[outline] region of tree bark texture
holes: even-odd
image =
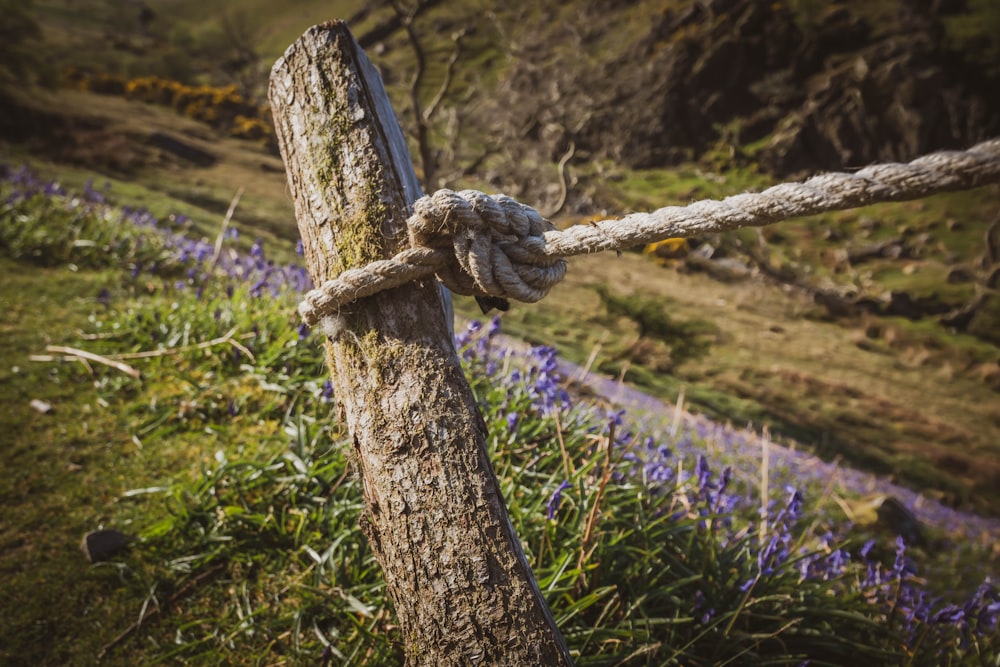
[[[352,438],[367,505],[364,528],[383,571],[403,635],[407,665],[569,665],[572,661],[534,579],[512,527],[487,453],[485,425],[460,367],[436,282],[430,280],[381,293],[344,309],[327,330],[327,356],[336,394]],[[279,145],[285,163],[308,268],[317,285],[348,268],[393,255],[406,243],[405,221],[413,200],[421,194],[405,142],[378,74],[343,22],[331,22],[310,29],[273,65],[270,96]]]

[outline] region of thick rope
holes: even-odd
[[[392,257],[347,270],[306,295],[298,310],[306,324],[313,326],[325,316],[337,314],[342,306],[381,291],[436,274],[443,284],[457,294],[510,298],[525,302],[538,302],[566,273],[564,257],[629,248],[668,238],[729,231],[745,227],[766,225],[786,219],[884,202],[915,199],[946,191],[965,190],[1000,181],[1000,139],[992,139],[965,150],[933,153],[905,164],[896,163],[876,164],[854,173],[831,173],[815,176],[802,183],[783,183],[757,193],[746,193],[719,200],[703,200],[684,207],[669,206],[650,213],[634,213],[623,218],[573,226],[559,232],[535,210],[503,195],[489,196],[477,191],[440,191],[415,201],[413,214],[407,221],[411,247]]]

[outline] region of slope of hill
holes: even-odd
[[[308,280],[302,267],[273,261],[260,241],[241,253],[232,234],[200,240],[182,217],[159,219],[139,207],[112,203],[114,187],[71,190],[0,162],[0,265],[9,279],[0,301],[7,315],[0,340],[0,383],[5,519],[0,526],[0,660],[12,664],[306,664],[337,659],[361,665],[403,664],[404,645],[371,549],[361,530],[362,482],[352,471],[349,436],[341,431],[318,337],[294,322],[293,307]],[[1000,593],[989,577],[996,571],[998,522],[945,508],[924,496],[665,406],[625,387],[563,364],[549,345],[511,351],[499,336],[500,320],[460,327],[456,342],[481,409],[498,476],[532,567],[580,664],[796,664],[805,660],[825,663],[993,664]],[[570,393],[561,371],[576,379]],[[83,555],[73,546],[85,532]]]
[[[334,11],[349,18],[383,72],[427,186],[499,188],[557,216],[559,224],[738,192],[773,181],[767,172],[847,166],[970,142],[997,129],[997,68],[972,56],[990,52],[993,12],[977,3],[923,3],[581,2],[572,4],[419,2],[413,5],[413,36],[387,3],[299,3],[296,13],[277,12],[267,3],[171,3],[160,6],[40,0],[34,4],[48,67],[100,68],[125,77],[154,74],[191,83],[237,83],[246,96],[260,95],[269,62],[306,27]],[[662,269],[638,254],[575,261],[565,284],[540,307],[517,307],[506,316],[506,329],[529,340],[554,342],[572,359],[673,401],[682,391],[687,405],[728,421],[769,426],[776,437],[792,437],[823,456],[885,474],[958,505],[1000,512],[998,317],[997,190],[983,190],[787,223],[762,232],[693,240]],[[278,251],[290,255],[296,233],[278,158],[263,144],[234,140],[168,109],[120,97],[58,89],[6,95],[0,128],[9,156],[30,161],[70,182],[109,179],[116,190],[162,215],[181,210],[209,238],[239,188],[245,190],[235,216],[245,235],[284,241]],[[654,331],[643,322],[651,308],[669,314]],[[962,20],[978,17],[979,33]]]

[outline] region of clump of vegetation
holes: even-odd
[[[944,18],[946,44],[952,49],[960,53],[970,63],[984,67],[986,72],[992,75],[1000,75],[1000,6],[992,0],[968,0],[964,12]]]
[[[622,296],[614,294],[601,284],[595,288],[609,315],[628,318],[636,324],[640,337],[659,341],[669,346],[671,363],[668,367],[675,368],[686,362],[699,360],[709,353],[713,339],[719,334],[718,328],[710,321],[693,319],[679,320],[669,316],[667,305],[663,301],[635,295]]]
[[[789,0],[788,4],[794,15],[796,23],[802,31],[808,35],[813,33],[822,20],[824,14],[830,10],[830,3],[820,0]]]
[[[73,265],[84,268],[126,267],[141,264],[156,264],[163,271],[170,262],[167,237],[151,229],[152,219],[135,210],[111,208],[105,204],[105,191],[95,189],[90,182],[82,193],[70,194],[56,182],[43,183],[26,167],[14,169],[7,165],[0,165],[0,176],[6,201],[0,209],[0,248],[6,256],[46,266]]]
[[[275,141],[268,108],[245,98],[234,85],[221,87],[204,85],[194,86],[155,76],[149,76],[127,79],[119,75],[97,70],[86,70],[70,66],[65,73],[67,84],[77,89],[112,95],[121,95],[129,99],[170,107],[179,113],[222,130],[234,137],[245,139]]]
[[[45,80],[46,67],[34,51],[31,45],[42,37],[41,28],[31,15],[32,1],[16,0],[0,0],[0,85],[20,84],[38,78]]]
[[[657,263],[664,265],[674,260],[682,259],[688,255],[690,251],[690,245],[687,238],[669,238],[661,241],[648,244],[643,248],[643,253],[652,256]]]
[[[215,248],[205,239],[187,239],[167,225],[149,224],[143,233],[160,234],[175,270],[159,273],[168,263],[136,263],[100,298],[76,344],[106,357],[135,364],[142,379],[127,378],[117,370],[57,362],[49,381],[99,398],[141,445],[147,462],[120,486],[102,490],[121,500],[104,509],[109,524],[126,513],[136,519],[138,537],[129,552],[74,579],[41,564],[15,577],[33,578],[34,586],[16,588],[0,628],[3,650],[24,660],[86,664],[96,656],[82,653],[76,637],[30,643],[20,630],[39,621],[27,596],[56,585],[67,600],[78,600],[74,586],[96,588],[100,616],[113,620],[97,650],[109,665],[180,661],[233,664],[318,660],[371,665],[401,664],[402,646],[378,568],[357,524],[364,510],[346,439],[335,422],[319,341],[292,319],[293,304],[306,285],[302,269],[270,263],[259,242],[246,254]],[[473,323],[457,337],[461,355],[487,424],[497,473],[539,584],[580,665],[844,663],[852,659],[877,664],[990,664],[996,660],[1000,592],[988,581],[970,590],[944,578],[958,549],[940,549],[934,558],[908,548],[901,538],[859,533],[827,502],[831,479],[821,470],[773,471],[772,492],[761,493],[759,455],[733,431],[689,424],[671,434],[640,429],[626,415],[575,399],[561,382],[554,349],[540,346],[521,356],[504,352],[497,338],[500,320]],[[644,325],[647,335],[677,335],[677,325],[646,311],[645,305],[607,294],[608,303]],[[13,202],[34,227],[56,237],[63,233],[67,218],[51,215],[42,195]],[[57,429],[30,434],[33,448],[61,450]],[[84,197],[52,193],[59,206],[100,208]],[[170,460],[167,483],[154,483],[147,475]],[[29,247],[42,233],[21,243],[20,259],[40,256]],[[44,613],[80,615],[72,604]],[[989,557],[978,551],[967,562],[980,563]],[[929,574],[919,578],[916,557]]]

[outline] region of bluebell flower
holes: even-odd
[[[327,379],[324,383],[321,390],[321,396],[324,401],[328,402],[332,400],[334,396],[334,390],[331,379]]]
[[[711,480],[712,474],[704,455],[699,455],[697,459],[696,467],[695,471],[699,493],[703,493],[707,490],[711,488]]]
[[[902,536],[896,536],[896,551],[895,558],[892,570],[892,574],[897,578],[902,578],[908,575],[913,574],[914,570],[913,565],[906,556],[907,547]]]
[[[51,181],[46,183],[43,189],[44,195],[48,197],[57,196],[62,196],[66,194],[65,190],[62,187],[57,181]]]
[[[214,247],[206,242],[200,242],[195,245],[194,256],[196,262],[201,263],[212,256],[214,252]]]
[[[84,186],[83,197],[85,201],[98,204],[106,202],[104,195],[93,187],[93,179],[88,178]],[[105,185],[106,190],[110,188],[110,184],[106,182]]]
[[[507,423],[508,429],[512,432],[516,431],[519,421],[519,416],[517,412],[508,412],[505,417]]]
[[[264,256],[263,239],[257,238],[251,247],[250,251],[250,255],[255,258],[261,258]]]
[[[553,520],[561,504],[562,496],[563,491],[571,486],[565,479],[553,493],[547,503],[546,508],[546,515],[549,520]]]
[[[492,338],[499,334],[501,329],[501,319],[499,315],[497,315],[492,318],[489,326],[486,333],[487,337]]]

